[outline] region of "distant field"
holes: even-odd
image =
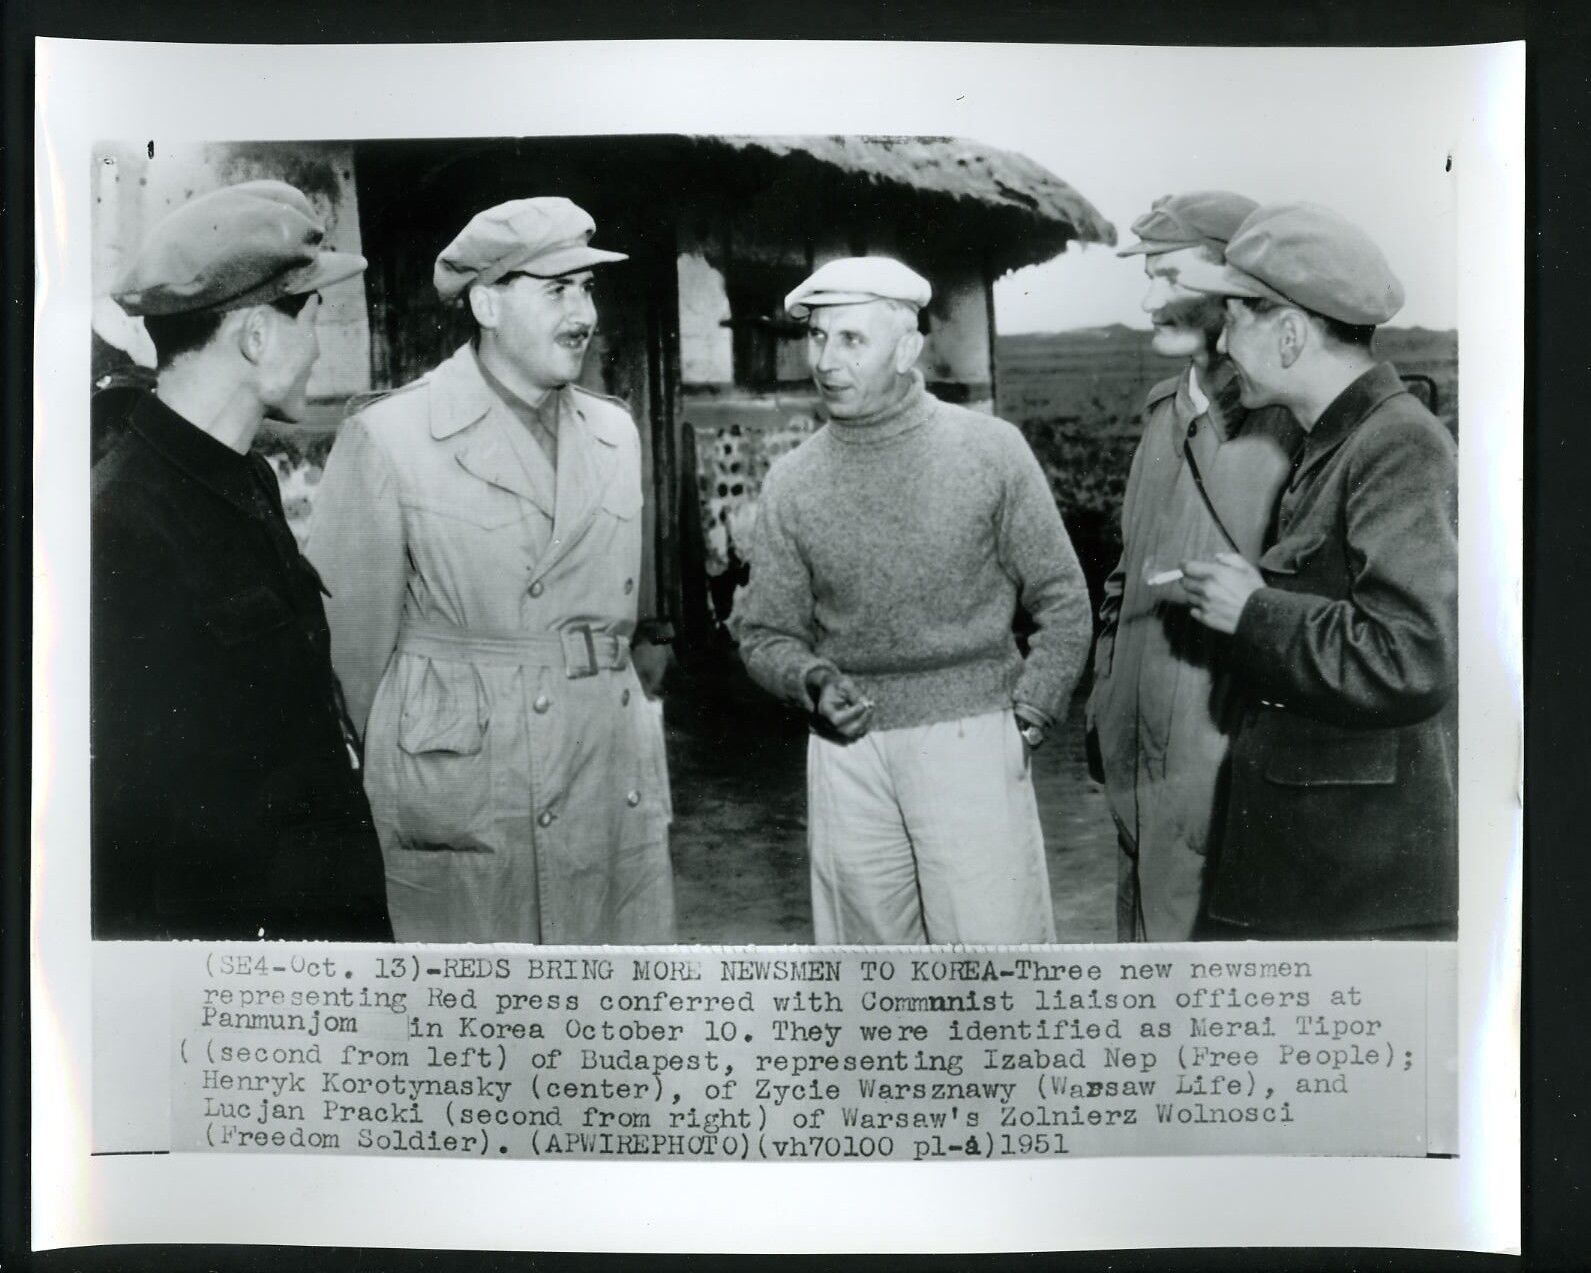
[[[1116,325],[1061,333],[1002,336],[996,342],[997,414],[1021,426],[1045,470],[1097,602],[1104,580],[1121,553],[1119,515],[1128,469],[1140,431],[1143,402],[1152,385],[1181,371],[1181,362],[1160,358],[1151,351],[1149,331]],[[1457,432],[1457,332],[1391,327],[1377,334],[1377,354],[1392,361],[1404,375],[1428,376],[1435,386],[1437,414]]]
[[[1180,371],[1181,362],[1161,358],[1151,351],[1149,331],[1116,325],[1058,333],[998,336],[996,347],[997,413],[1014,422],[1060,421],[1082,424],[1092,429],[1121,430],[1137,434],[1143,398],[1156,382]],[[1430,375],[1438,390],[1438,414],[1451,425],[1457,420],[1457,332],[1393,327],[1378,332],[1376,351],[1406,374]]]

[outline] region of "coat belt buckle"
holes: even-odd
[[[566,676],[570,679],[578,679],[595,676],[599,670],[593,633],[589,624],[582,624],[563,630],[560,634],[563,646],[566,668]]]

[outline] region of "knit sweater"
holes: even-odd
[[[1091,620],[1085,583],[1045,477],[1020,431],[1005,421],[940,402],[926,392],[919,375],[902,401],[873,416],[829,423],[771,468],[764,485],[738,632],[742,655],[753,679],[776,695],[811,710],[806,678],[818,667],[842,670],[876,703],[872,728],[891,729],[961,718],[1022,703],[1053,719],[1061,718],[1090,646]],[[1011,628],[1018,601],[1037,625],[1025,662]]]

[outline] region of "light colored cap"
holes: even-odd
[[[1117,255],[1158,254],[1207,244],[1219,249],[1223,248],[1246,218],[1259,206],[1255,200],[1227,191],[1195,191],[1179,195],[1168,195],[1154,201],[1150,210],[1132,222],[1131,230],[1141,241],[1119,249]]]
[[[213,191],[183,204],[157,222],[114,286],[111,296],[131,316],[162,316],[203,311],[222,312],[314,292],[364,271],[367,263],[362,255],[321,249],[325,231],[305,194],[292,186],[276,180],[256,180]]]
[[[787,295],[784,305],[791,316],[804,320],[811,308],[892,300],[920,309],[930,301],[932,290],[928,281],[897,260],[879,255],[836,259],[825,264]]]
[[[549,279],[604,263],[627,260],[627,255],[588,246],[596,225],[589,214],[566,197],[546,196],[508,201],[476,214],[437,258],[434,271],[435,288],[444,302],[458,301],[472,284],[491,284],[510,272],[522,272]]]
[[[1247,218],[1227,246],[1224,266],[1183,270],[1178,281],[1188,287],[1211,294],[1265,299],[1302,308],[1353,326],[1374,326],[1387,322],[1404,306],[1404,290],[1378,246],[1359,228],[1330,209],[1304,202],[1261,207]]]

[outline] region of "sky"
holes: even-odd
[[[1148,50],[1103,49],[1078,59],[1058,52],[1055,79],[1046,83],[1018,73],[1007,78],[1013,94],[1029,93],[1024,108],[989,117],[982,130],[961,135],[1022,152],[1073,186],[1116,226],[1120,245],[1134,241],[1128,226],[1158,196],[1193,189],[1229,189],[1264,202],[1303,200],[1329,205],[1360,225],[1378,242],[1405,286],[1408,301],[1394,323],[1442,328],[1457,326],[1457,185],[1464,178],[1459,137],[1466,114],[1475,109],[1475,91],[1437,50]],[[996,284],[996,321],[1001,332],[1051,331],[1115,323],[1144,327],[1142,257],[1119,258],[1109,246],[1073,244],[1061,258],[1008,275]]]

